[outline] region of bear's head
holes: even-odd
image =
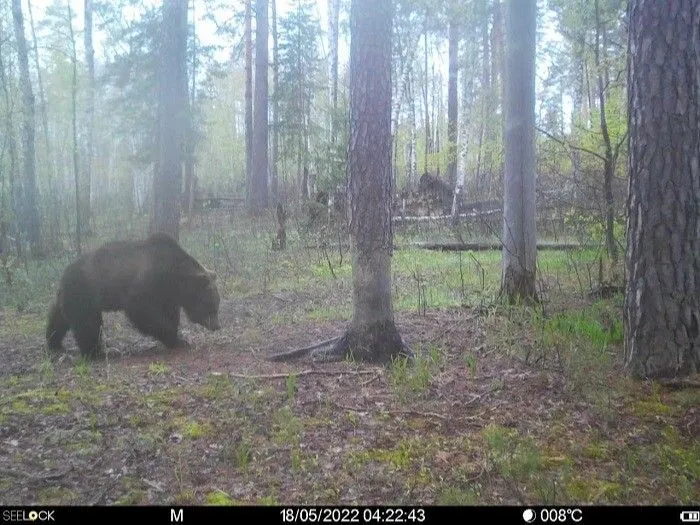
[[[221,328],[218,316],[220,297],[216,284],[216,274],[208,270],[204,269],[203,271],[183,277],[184,292],[182,295],[182,306],[189,320],[213,331]]]

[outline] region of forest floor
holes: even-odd
[[[182,332],[193,348],[172,352],[135,332],[120,313],[105,315],[105,359],[89,363],[79,357],[70,333],[63,354],[47,356],[43,341],[45,304],[32,310],[0,309],[0,504],[550,504],[690,504],[700,499],[700,389],[628,380],[622,371],[621,297],[599,301],[550,281],[551,297],[545,311],[474,301],[465,307],[440,299],[439,287],[464,271],[458,255],[416,252],[396,255],[396,321],[403,338],[418,356],[412,366],[400,359],[386,368],[349,361],[317,365],[305,359],[289,363],[267,362],[266,355],[341,335],[348,323],[351,301],[348,264],[310,285],[312,277],[287,281],[296,285],[248,283],[240,265],[230,278],[222,277],[221,331],[208,332],[183,320]],[[408,289],[423,287],[423,305],[417,308],[412,292],[401,296],[402,281]],[[318,275],[327,265],[323,257],[310,265]],[[491,264],[485,253],[477,266]],[[483,285],[483,271],[473,277]],[[277,260],[278,276],[286,265]]]
[[[422,351],[414,367],[398,362],[388,368],[349,362],[326,364],[268,362],[266,354],[343,333],[345,321],[315,321],[285,325],[269,321],[274,311],[296,307],[303,298],[273,294],[221,304],[222,332],[209,333],[186,324],[183,331],[193,344],[191,350],[169,351],[136,334],[117,313],[106,319],[107,360],[89,364],[78,358],[69,335],[66,344],[68,353],[52,361],[45,357],[39,336],[1,341],[0,462],[0,504],[195,504],[199,503],[284,504],[439,504],[692,503],[700,495],[699,390],[675,389],[621,379],[615,364],[606,377],[592,377],[583,369],[573,378],[557,368],[555,354],[550,365],[505,354],[490,342],[484,331],[503,322],[501,315],[459,308],[397,313],[397,325],[409,345]],[[18,326],[27,319],[5,315],[3,322]],[[517,337],[520,345],[533,344],[525,337]]]

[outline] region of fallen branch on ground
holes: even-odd
[[[239,374],[230,374],[230,377],[246,379],[275,379],[286,378],[292,376],[301,376],[314,374],[323,375],[362,375],[373,374],[376,372],[372,370],[346,371],[335,370],[306,369],[306,370],[295,372],[268,374],[251,375]]]

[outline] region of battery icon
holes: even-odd
[[[685,523],[700,523],[700,511],[682,511],[680,514],[680,520]]]

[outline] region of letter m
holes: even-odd
[[[182,508],[177,511],[175,509],[171,509],[170,518],[171,523],[176,523],[185,521],[184,520],[184,513]]]

